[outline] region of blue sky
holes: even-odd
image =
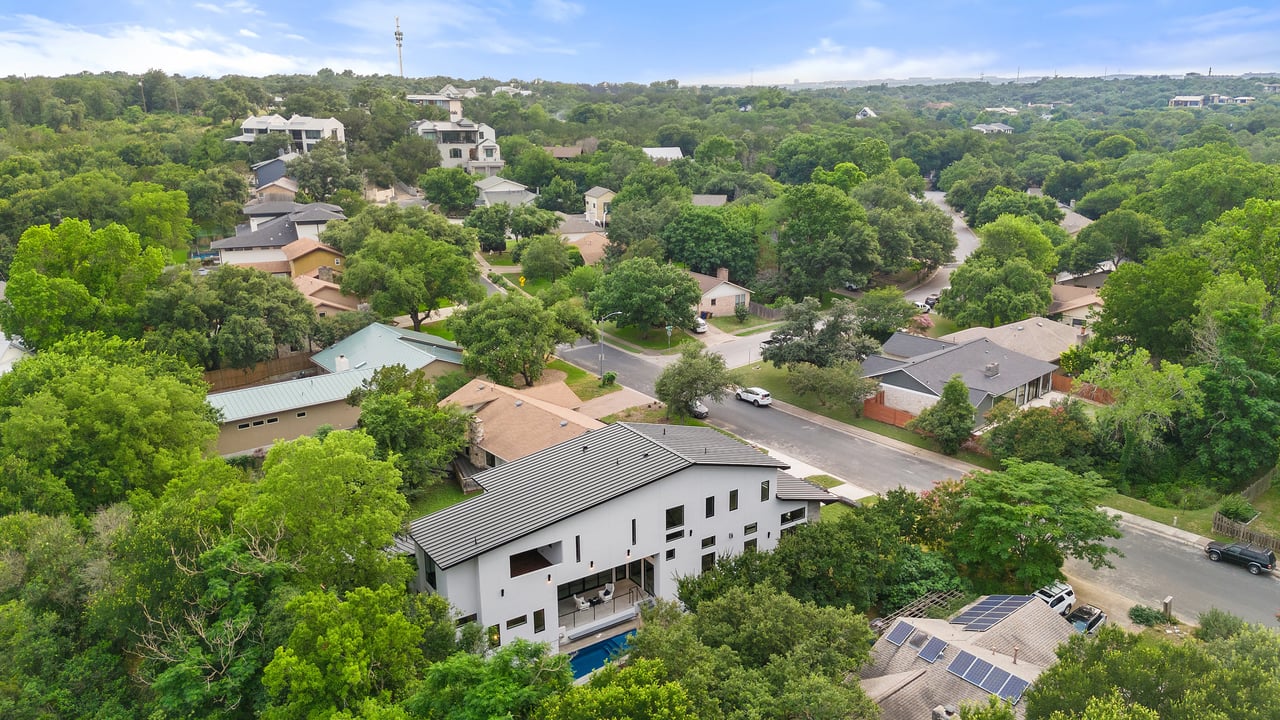
[[[683,83],[756,84],[891,78],[1062,75],[1210,72],[1217,74],[1280,71],[1280,1],[1240,5],[1204,0],[993,2],[989,0],[800,0],[783,1],[665,0],[424,0],[396,2],[365,0],[0,0],[0,74],[57,75],[87,71],[143,72],[151,67],[185,75],[312,73],[323,67],[366,73],[398,73],[393,34],[397,15],[404,32],[404,74],[582,82],[646,82],[676,78]]]

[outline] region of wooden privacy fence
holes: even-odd
[[[1230,519],[1220,513],[1215,512],[1213,520],[1213,531],[1250,544],[1280,552],[1280,539],[1272,535],[1250,529],[1248,525]]]
[[[750,301],[748,306],[751,313],[763,318],[773,320],[781,319],[783,316],[783,311],[773,308],[768,307],[754,301]]]
[[[1277,472],[1277,468],[1272,468],[1260,478],[1251,485],[1239,493],[1251,502],[1255,502],[1260,496],[1270,489],[1273,480]]]
[[[245,369],[234,369],[230,368],[208,371],[204,373],[205,380],[210,384],[213,393],[252,385],[276,376],[305,371],[315,367],[310,360],[310,354],[300,353],[279,358],[274,358]]]

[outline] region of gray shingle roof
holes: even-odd
[[[954,344],[940,340],[896,331],[882,346],[882,354],[897,358],[911,358],[945,349],[953,348]]]
[[[344,399],[354,389],[360,386],[363,381],[372,377],[374,370],[370,368],[323,375],[211,394],[207,396],[207,403],[221,412],[224,422],[230,422],[308,407]]]
[[[257,230],[214,241],[209,246],[214,250],[226,250],[256,248],[282,248],[298,239],[297,227],[288,217],[282,216],[270,220],[261,224]]]
[[[600,197],[608,193],[612,193],[615,191],[599,186],[594,186],[584,193],[586,197]]]
[[[913,358],[900,366],[887,368],[876,372],[864,372],[865,377],[876,377],[891,385],[893,373],[905,373],[940,397],[944,385],[953,375],[960,374],[970,390],[970,399],[976,406],[985,395],[998,396],[1041,376],[1053,373],[1057,368],[1052,364],[1006,349],[983,337],[960,345],[951,346],[947,349]],[[988,363],[997,363],[998,373],[990,377],[984,373]]]
[[[783,463],[711,428],[617,423],[484,472],[474,478],[485,490],[484,494],[410,522],[410,536],[441,568],[449,567],[696,464],[771,467],[786,467]]]
[[[839,498],[820,486],[807,480],[796,477],[780,470],[777,475],[775,497],[782,500],[815,500],[823,502],[836,502]]]

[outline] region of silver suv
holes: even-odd
[[[1052,609],[1065,617],[1071,612],[1075,599],[1074,590],[1070,584],[1060,582],[1056,582],[1036,590],[1034,596],[1045,602]]]

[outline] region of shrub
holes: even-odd
[[[1201,641],[1207,641],[1221,639],[1229,639],[1237,634],[1247,626],[1243,619],[1225,611],[1214,608],[1198,615],[1199,626],[1193,632],[1194,636]]]
[[[616,372],[612,371],[606,371],[602,379],[602,386],[611,386],[616,382],[617,376]]]
[[[1168,624],[1169,620],[1162,611],[1146,606],[1136,605],[1129,610],[1128,614],[1131,621],[1138,625],[1149,627],[1153,627],[1161,625]]]
[[[745,323],[749,317],[750,313],[748,305],[744,303],[735,304],[734,313],[735,319],[740,323]]]
[[[1257,513],[1256,509],[1244,496],[1237,494],[1224,496],[1218,508],[1218,512],[1232,520],[1243,523],[1252,520]]]

